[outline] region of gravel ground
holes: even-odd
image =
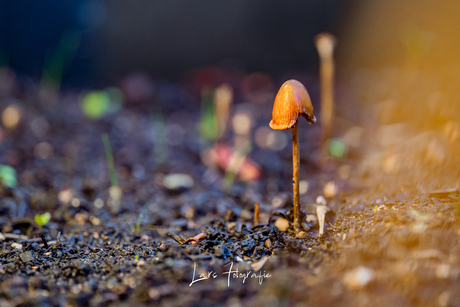
[[[336,306],[453,306],[460,305],[459,190],[423,192],[405,189],[396,179],[388,190],[367,175],[353,170],[359,161],[336,161],[320,171],[307,151],[318,140],[317,131],[303,125],[304,141],[311,141],[311,145],[303,145],[302,176],[307,179],[309,190],[300,197],[303,204],[303,232],[293,233],[292,218],[290,146],[278,151],[254,147],[249,156],[262,172],[260,180],[250,183],[236,180],[227,191],[221,190],[225,175],[222,170],[202,163],[203,146],[193,125],[201,115],[190,106],[179,112],[165,111],[166,142],[167,161],[158,163],[158,130],[144,106],[127,106],[98,120],[91,120],[82,115],[77,94],[69,93],[57,99],[33,89],[14,88],[2,91],[2,105],[16,104],[21,112],[21,124],[14,129],[1,128],[0,163],[13,166],[17,172],[18,186],[13,188],[2,186],[0,197],[0,306],[249,306]],[[324,194],[326,182],[333,182],[340,190],[326,195],[328,209],[324,236],[319,236],[316,196]],[[110,139],[118,182],[122,196],[119,202],[111,186],[102,136],[105,132]],[[255,128],[267,125],[271,112],[262,105],[241,105],[235,107],[252,109]],[[353,167],[351,173],[346,179],[339,170],[346,164]],[[166,183],[168,176],[178,173],[186,175],[172,179],[174,188]],[[41,227],[37,222],[37,215],[46,220],[48,211],[51,219]],[[165,99],[164,110],[172,102]]]

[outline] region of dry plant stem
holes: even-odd
[[[255,204],[254,213],[254,226],[257,226],[259,223],[259,203],[257,203]]]
[[[299,147],[298,124],[297,122],[292,129],[292,137],[293,159],[293,196],[294,218],[294,227],[296,232],[299,232],[301,230],[300,223],[300,213],[299,190],[299,168],[300,162]]]
[[[327,155],[324,149],[324,144],[332,137],[332,131],[334,108],[333,84],[334,74],[334,62],[333,58],[334,38],[329,35],[324,35],[317,39],[316,43],[320,59],[320,71],[321,93],[321,128],[320,153],[319,155],[320,163],[324,165],[327,161]]]
[[[199,234],[194,237],[190,238],[186,240],[184,240],[186,241],[180,244],[184,244],[190,242],[191,242],[192,245],[196,245],[198,244],[200,239],[202,239],[206,237],[206,234],[205,233],[201,233]]]
[[[326,56],[328,57],[322,57],[321,62],[320,74],[321,82],[321,104],[322,108],[321,112],[322,130],[322,145],[331,137],[332,125],[332,119],[334,110],[333,97],[333,84],[334,66],[332,57]]]

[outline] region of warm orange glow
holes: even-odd
[[[10,129],[15,129],[19,123],[21,117],[21,113],[19,108],[17,106],[11,105],[6,108],[5,109],[2,114],[2,122],[5,128]]]
[[[453,0],[434,2],[426,0],[376,0],[362,2],[360,7],[351,14],[340,38],[340,50],[338,59],[342,74],[347,75],[351,89],[362,105],[366,107],[363,116],[367,125],[365,133],[373,141],[373,147],[366,154],[361,164],[362,169],[374,169],[379,172],[398,176],[416,174],[414,184],[420,186],[422,182],[429,182],[435,178],[449,186],[454,185],[460,174],[459,162],[460,140],[460,106],[458,96],[458,86],[460,82],[460,42],[457,38],[460,25],[458,14],[460,10],[460,2]],[[348,136],[351,141],[359,140],[358,132]],[[406,185],[413,184],[407,180]]]

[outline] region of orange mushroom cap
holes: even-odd
[[[283,130],[292,128],[298,120],[299,115],[305,117],[310,124],[315,124],[316,119],[313,113],[313,108],[309,94],[303,84],[296,80],[292,79],[285,82],[281,87],[276,96],[272,113],[272,119],[269,125],[273,130]]]

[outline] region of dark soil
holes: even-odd
[[[458,190],[442,193],[424,193],[395,188],[387,191],[372,188],[378,184],[371,177],[353,172],[345,179],[337,173],[342,164],[355,166],[359,160],[332,161],[322,172],[315,165],[310,146],[314,148],[318,131],[302,122],[300,126],[310,145],[301,145],[303,179],[308,179],[310,190],[302,195],[304,231],[296,235],[292,227],[291,173],[290,146],[277,152],[255,146],[249,156],[261,166],[262,178],[252,183],[236,181],[227,193],[221,190],[224,175],[221,170],[203,165],[200,155],[203,145],[194,126],[199,119],[199,104],[188,104],[187,98],[174,95],[176,88],[162,84],[165,90],[157,102],[164,111],[165,125],[177,125],[168,131],[167,140],[180,138],[181,142],[167,142],[167,160],[159,164],[154,139],[158,136],[151,119],[152,110],[145,104],[127,106],[98,120],[87,119],[81,112],[77,94],[69,93],[56,97],[47,95],[32,85],[4,89],[0,98],[0,111],[12,103],[20,107],[22,116],[20,124],[15,130],[1,129],[0,163],[14,166],[18,175],[18,187],[2,187],[0,199],[0,306],[306,306],[460,306],[460,259]],[[323,186],[332,179],[341,189],[329,199],[325,235],[319,238],[314,199],[323,193]],[[122,198],[118,204],[109,194],[110,180],[101,136],[106,132],[111,142]],[[185,173],[194,179],[194,185],[173,189],[166,188],[163,179],[170,173]],[[251,108],[255,127],[267,126],[271,115],[266,105],[240,105],[235,108]],[[51,221],[39,227],[33,217],[46,212],[51,213]],[[274,225],[279,217],[289,221],[289,228],[283,232]],[[260,224],[254,225],[254,205],[260,203]],[[180,112],[170,107],[171,103],[184,107]],[[196,240],[186,240],[200,234]],[[140,213],[142,222],[137,226]]]

